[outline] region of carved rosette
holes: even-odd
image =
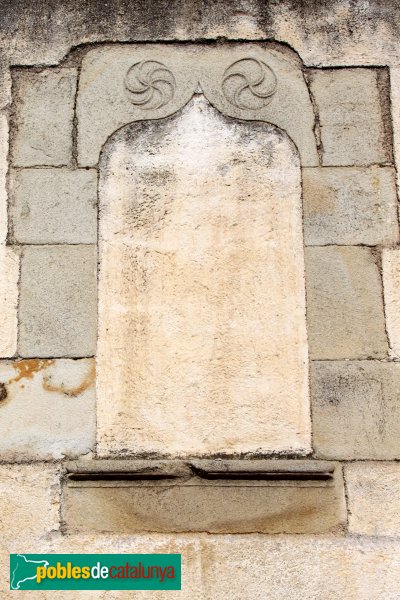
[[[222,83],[222,90],[226,99],[233,105],[240,109],[247,110],[255,110],[263,108],[270,103],[277,89],[277,78],[273,70],[265,63],[255,58],[245,58],[235,62],[229,67],[225,71]]]
[[[136,106],[144,110],[153,110],[161,108],[171,101],[174,95],[176,87],[175,79],[171,71],[165,65],[160,62],[152,60],[146,60],[135,64],[129,69],[125,77],[125,85],[126,91],[131,102]]]

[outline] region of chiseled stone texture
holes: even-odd
[[[316,141],[314,134],[315,117],[299,58],[292,50],[275,44],[232,44],[214,45],[119,45],[96,47],[89,51],[83,59],[77,102],[78,136],[78,159],[81,166],[94,166],[98,162],[100,151],[110,135],[123,125],[139,120],[165,117],[174,113],[189,101],[199,84],[210,103],[224,114],[240,119],[272,123],[287,132],[298,148],[302,165],[314,166],[319,164]],[[145,83],[157,77],[157,85],[152,86]],[[258,85],[243,87],[243,82],[252,83]],[[136,70],[129,75],[130,68],[137,64]],[[261,96],[272,91],[271,95],[266,99]]]
[[[0,113],[0,245],[6,242],[8,231],[8,223],[7,206],[8,200],[6,176],[7,176],[8,164],[7,155],[8,157],[9,143],[8,120],[6,115]]]
[[[384,119],[384,111],[381,101],[378,78],[384,74],[378,74],[378,70],[358,68],[355,69],[313,70],[311,78],[311,91],[315,100],[319,116],[323,154],[322,165],[366,165],[376,163],[384,163],[391,160],[391,141],[387,131]]]
[[[20,307],[19,313],[20,321],[19,354],[24,357],[77,357],[94,355],[96,346],[96,247],[93,245],[47,246],[27,246],[23,249],[21,272]]]
[[[382,358],[387,356],[388,348],[385,330],[380,273],[374,259],[373,253],[369,248],[345,246],[331,246],[327,247],[308,247],[305,252],[306,262],[308,335],[310,354],[313,359],[325,359],[329,360],[342,359]]]
[[[345,472],[348,495],[349,517],[349,532],[373,536],[400,536],[400,463],[386,462],[362,462],[360,463],[352,463],[345,466]]]
[[[400,66],[390,69],[390,84],[391,110],[391,114],[393,133],[394,158],[395,160],[397,175],[397,186],[400,197]]]
[[[356,539],[337,537],[283,536],[208,536],[202,544],[202,577],[205,600],[234,600],[336,600],[340,598],[348,600],[398,600],[399,594],[400,561],[399,556],[400,546],[398,541],[385,540]]]
[[[118,537],[98,534],[81,536],[73,535],[54,535],[48,540],[40,539],[40,551],[54,553],[182,553],[182,591],[135,591],[134,597],[145,600],[150,597],[155,600],[283,600],[336,600],[340,598],[347,600],[398,600],[398,583],[400,576],[400,545],[398,540],[389,539],[349,538],[331,536],[247,535],[141,535]],[[62,591],[62,600],[126,600],[127,591]],[[4,597],[11,600],[15,597],[15,592],[6,591],[8,584],[8,556],[1,564],[1,581]],[[38,592],[34,595],[40,600],[54,600],[55,592]],[[26,551],[37,552],[38,541],[32,540],[22,547]],[[32,592],[19,592],[17,597],[27,600],[32,597]]]
[[[397,357],[400,357],[400,248],[393,248],[391,249],[383,249],[382,256],[382,268],[385,306],[386,324],[391,352]]]
[[[45,70],[41,72],[27,71],[17,71],[14,75],[13,95],[15,106],[11,152],[14,166],[27,166],[44,165],[55,166],[70,165],[72,158],[72,136],[74,101],[76,89],[77,75],[76,69],[68,68],[63,68],[58,70]]]
[[[311,379],[311,391],[313,412],[313,440],[316,453],[319,458],[342,459],[391,459],[400,458],[400,363],[368,361],[347,361],[327,362],[312,362]]]
[[[161,121],[133,124],[115,136],[105,154],[100,177],[100,239],[98,413],[99,451],[102,455],[148,452],[179,455],[268,451],[307,452],[310,447],[310,430],[299,160],[288,137],[263,123],[236,122],[222,116],[199,94],[177,116]]]
[[[0,596],[10,599],[15,592],[9,592],[9,553],[40,553],[52,550],[50,544],[53,534],[59,530],[60,488],[60,469],[57,465],[38,463],[40,464],[0,464]],[[32,596],[32,592],[18,592],[26,599]],[[44,598],[38,591],[38,598]]]
[[[51,168],[30,168],[13,170],[12,181],[11,208],[12,229],[14,240],[19,243],[28,244],[85,244],[96,243],[97,231],[97,174],[96,170]]]
[[[17,316],[18,304],[18,290],[19,268],[20,261],[19,254],[19,249],[0,245],[0,358],[11,357],[15,354],[17,347],[18,315]]]
[[[0,455],[2,460],[59,459],[63,457],[76,457],[93,449],[95,434],[95,368],[94,359],[71,360],[30,359],[14,362],[0,362]]]
[[[373,166],[367,168],[343,167],[304,168],[302,172],[304,212],[304,233],[306,245],[323,245],[328,244],[351,245],[361,244],[372,245],[397,243],[399,239],[395,177],[395,170],[391,167],[383,167]]]
[[[0,562],[1,566],[0,589],[9,588],[9,558],[9,553],[26,552],[42,552],[49,535],[59,529],[60,487],[60,470],[58,466],[41,464],[0,464]]]

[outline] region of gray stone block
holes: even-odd
[[[20,72],[15,76],[14,85],[15,111],[15,120],[13,124],[12,150],[12,158],[14,166],[23,166],[46,165],[55,166],[70,165],[72,158],[72,135],[74,102],[77,78],[77,70],[70,68],[63,68],[58,71],[46,70],[39,73],[33,72]]]
[[[92,245],[78,245],[74,246],[29,246],[24,249],[22,261],[20,301],[20,327],[19,354],[25,357],[77,357],[94,355],[96,345],[96,247]]]
[[[388,348],[385,330],[381,278],[371,250],[363,247],[339,246],[306,248],[305,256],[306,266],[307,308],[308,333],[310,354],[313,359],[334,359],[381,358],[387,356]]]
[[[320,123],[323,154],[323,165],[366,165],[390,161],[392,157],[390,138],[387,134],[380,94],[377,70],[365,68],[345,68],[330,70],[316,70],[312,71],[311,90],[317,105]]]
[[[16,242],[28,244],[85,244],[96,243],[97,227],[97,174],[95,170],[76,170],[47,168],[43,169],[33,169],[14,170],[12,182],[11,216],[13,236]]]
[[[372,245],[398,243],[399,231],[397,215],[397,204],[394,168],[373,166],[368,168],[354,167],[303,168],[304,233],[306,245],[322,245],[329,244],[352,245],[359,244]]]
[[[312,363],[311,382],[314,446],[317,457],[333,459],[377,459],[381,460],[400,458],[400,363],[368,361],[353,361],[319,362]]]

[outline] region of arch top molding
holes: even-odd
[[[162,119],[175,113],[189,102],[195,92],[202,91],[209,102],[224,115],[242,120],[262,121],[275,125],[286,132],[298,148],[302,166],[318,166],[317,144],[314,133],[315,117],[311,100],[299,59],[285,47],[279,48],[276,43],[237,43],[225,46],[196,44],[190,45],[150,44],[104,45],[89,51],[83,59],[77,97],[78,147],[78,162],[81,167],[92,167],[97,165],[102,147],[115,131],[132,122],[151,119]]]

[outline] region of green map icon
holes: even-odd
[[[11,574],[10,587],[13,590],[24,589],[24,582],[32,580],[36,580],[36,570],[38,566],[42,566],[46,567],[49,566],[49,562],[45,560],[39,560],[39,561],[28,559],[22,554],[18,554],[14,556]]]

